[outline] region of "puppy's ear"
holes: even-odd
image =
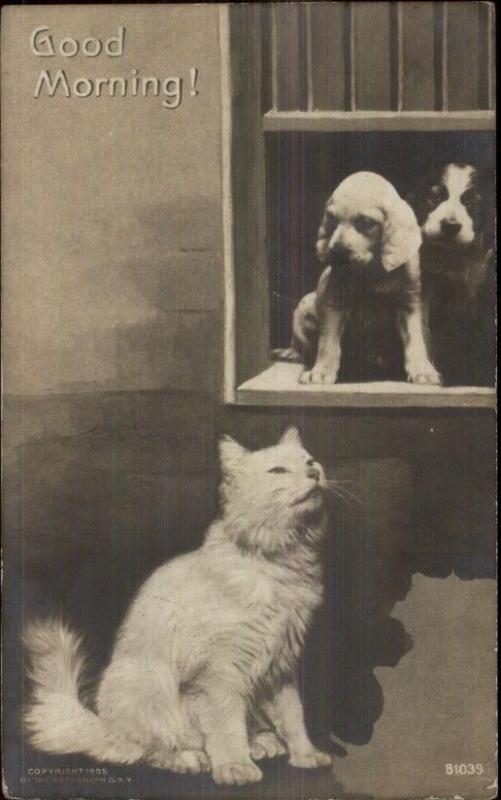
[[[383,230],[382,243],[382,264],[387,271],[391,271],[408,262],[417,254],[421,245],[422,238],[415,214],[408,203],[399,197],[384,208],[386,218]]]
[[[417,194],[416,190],[411,192],[407,192],[405,195],[405,200],[411,207],[414,210],[417,200]]]
[[[329,241],[332,235],[333,231],[332,221],[327,213],[327,209],[333,201],[334,192],[325,203],[323,217],[317,233],[316,252],[318,258],[322,264],[328,264],[328,249]]]
[[[329,238],[326,227],[327,217],[325,213],[321,224],[318,230],[316,245],[316,253],[319,260],[322,264],[328,264],[328,248]]]
[[[328,298],[329,283],[332,272],[332,266],[327,266],[322,272],[318,281],[315,297],[315,308],[316,312],[321,314],[325,311],[326,302]]]
[[[474,182],[481,197],[480,206],[480,229],[484,233],[486,247],[493,247],[495,239],[495,173],[493,168],[488,168],[476,173]]]

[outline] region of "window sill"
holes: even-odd
[[[340,132],[345,131],[423,131],[494,130],[496,117],[494,109],[484,110],[448,111],[295,111],[269,111],[262,117],[265,132],[290,131]]]
[[[380,382],[357,384],[313,385],[302,385],[298,381],[302,365],[282,362],[275,362],[267,369],[239,386],[235,394],[236,405],[258,406],[372,407],[377,408],[394,407],[469,408],[494,408],[496,399],[495,389],[486,387],[446,387],[408,384],[401,382]]]

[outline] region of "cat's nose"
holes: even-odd
[[[319,481],[320,477],[320,471],[318,468],[309,466],[307,469],[307,477]]]

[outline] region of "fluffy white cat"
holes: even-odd
[[[84,664],[79,638],[59,622],[52,620],[33,623],[24,634],[31,657],[33,700],[24,717],[33,746],[51,753],[83,752],[100,761],[123,763],[141,761],[177,772],[211,771],[215,783],[242,784],[261,780],[263,774],[254,761],[289,751],[291,765],[307,768],[329,765],[331,757],[315,749],[308,737],[295,679],[297,662],[312,613],[322,600],[321,570],[316,553],[324,530],[326,480],[322,467],[305,451],[296,429],[289,429],[275,446],[251,453],[229,437],[222,438],[220,452],[223,477],[221,487],[222,515],[209,528],[204,545],[163,565],[147,580],[132,603],[119,632],[110,664],[104,671],[97,692],[96,713],[82,703],[79,696]]]

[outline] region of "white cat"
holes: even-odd
[[[96,713],[84,706],[78,696],[84,666],[79,639],[61,623],[52,620],[31,624],[24,636],[31,655],[34,694],[24,718],[34,747],[54,753],[83,752],[98,760],[122,763],[141,761],[177,772],[211,771],[215,783],[242,784],[261,780],[263,774],[253,760],[289,752],[291,765],[311,768],[330,764],[330,756],[313,748],[305,729],[303,711],[295,682],[297,662],[311,615],[322,599],[321,571],[316,552],[324,530],[326,479],[322,468],[303,448],[297,430],[289,429],[275,446],[251,453],[227,436],[219,444],[223,476],[221,488],[222,516],[211,525],[200,549],[174,559],[155,571],[140,589],[120,629],[109,666],[104,671],[97,692]]]

